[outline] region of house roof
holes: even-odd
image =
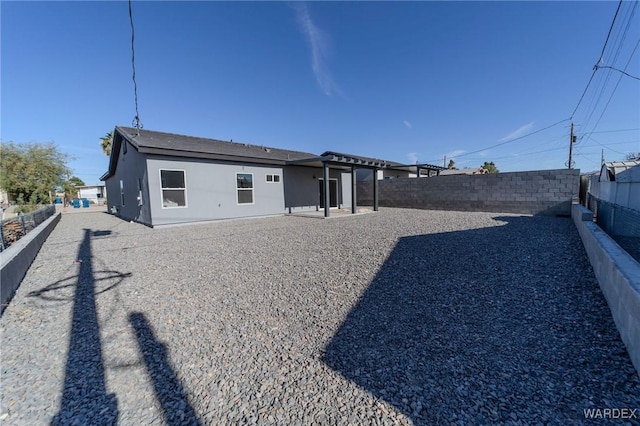
[[[212,159],[224,161],[238,161],[263,164],[283,165],[287,162],[315,157],[315,155],[310,153],[235,142],[147,130],[121,126],[115,126],[109,169],[100,179],[105,180],[114,173],[122,143],[125,139],[141,153],[164,155],[178,157]]]
[[[249,144],[154,131],[121,126],[116,125],[112,145],[112,151],[108,170],[100,179],[104,181],[114,174],[122,143],[126,141],[142,153],[177,157],[211,159],[222,161],[246,162],[251,163],[277,165],[296,164],[317,167],[321,167],[323,163],[330,163],[334,166],[369,168],[397,168],[416,167],[416,165],[405,165],[396,162],[329,151],[324,152],[321,156],[305,152],[288,150]],[[426,168],[441,169],[439,166],[419,165]]]
[[[640,160],[631,160],[633,161],[610,162],[605,162],[602,166],[600,176],[600,180],[603,181],[629,182],[640,182]]]
[[[172,155],[192,157],[194,153],[214,155],[218,157],[238,157],[274,161],[286,161],[312,157],[315,155],[305,152],[295,151],[236,142],[190,136],[125,127],[116,127],[123,135],[131,143],[141,152],[149,152],[154,150],[171,151]]]
[[[488,174],[487,170],[481,167],[479,168],[474,168],[452,169],[448,169],[440,171],[440,176],[455,175],[469,175],[484,174]]]

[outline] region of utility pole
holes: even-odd
[[[572,147],[576,140],[576,136],[574,134],[574,125],[572,121],[571,125],[570,138],[569,155],[568,164],[567,162],[568,169],[572,169]]]
[[[604,158],[604,149],[602,149],[601,152],[601,166],[603,165],[605,161]]]

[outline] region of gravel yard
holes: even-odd
[[[103,213],[65,214],[41,250],[1,320],[0,422],[5,425],[84,424],[287,424],[584,424],[584,409],[627,408],[640,410],[640,380],[618,335],[573,223],[567,218],[395,209],[383,209],[379,213],[323,220],[295,217],[279,217],[214,223],[153,230]]]

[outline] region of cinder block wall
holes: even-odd
[[[423,178],[404,178],[379,181],[379,206],[443,210],[496,212],[553,215],[570,215],[572,197],[577,196],[579,189],[579,169],[559,169],[555,170],[532,171],[478,175],[460,175]],[[373,182],[367,181],[357,183],[357,201],[359,205],[373,205]]]
[[[614,320],[622,340],[626,346],[631,359],[640,376],[640,265],[597,225],[593,221],[593,214],[580,204],[573,205],[572,217],[583,243],[598,282],[610,308]]]

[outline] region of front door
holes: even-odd
[[[337,179],[329,179],[329,208],[338,207],[338,186]],[[320,206],[320,208],[324,208],[324,179],[319,179]]]

